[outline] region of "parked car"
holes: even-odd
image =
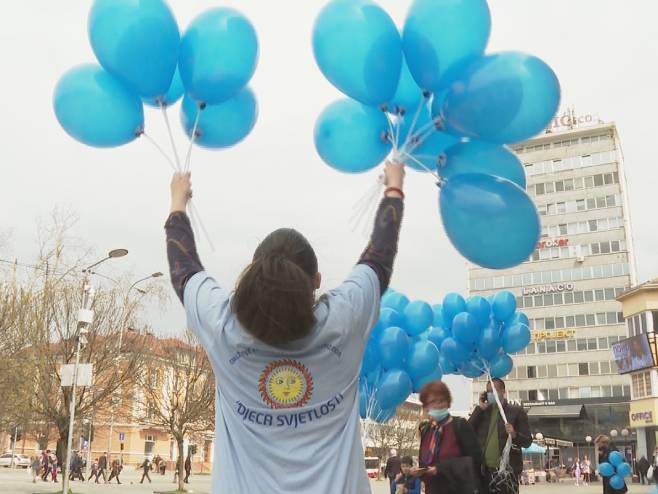
[[[21,468],[30,468],[31,464],[30,458],[26,456],[18,454],[14,454],[14,466]],[[6,453],[1,455],[0,456],[0,467],[10,467],[11,463],[12,453]]]

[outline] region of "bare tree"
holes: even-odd
[[[387,422],[382,424],[370,423],[361,427],[367,427],[368,433],[368,439],[373,449],[373,453],[382,458],[387,458],[389,453],[390,449],[395,448],[400,455],[406,455],[415,456],[418,454],[419,446],[418,428],[420,419],[420,406],[409,402],[407,402],[399,406],[395,416]]]
[[[188,330],[180,339],[172,338],[161,340],[157,346],[158,350],[152,354],[147,370],[141,373],[139,399],[145,423],[167,430],[177,442],[178,454],[177,468],[178,474],[178,489],[183,492],[184,439],[214,428],[214,415],[215,381],[209,361],[193,334]]]

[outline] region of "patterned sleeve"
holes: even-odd
[[[384,197],[381,202],[378,209],[370,242],[360,258],[357,264],[365,264],[371,267],[377,275],[380,285],[380,293],[384,293],[388,287],[391,279],[394,261],[397,251],[399,232],[403,214],[403,201],[399,198],[390,198]]]
[[[167,247],[167,252],[171,282],[178,297],[183,303],[185,286],[189,279],[195,274],[204,270],[198,255],[194,239],[194,235],[187,215],[183,212],[172,212],[165,224]]]

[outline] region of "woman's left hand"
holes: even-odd
[[[432,476],[436,476],[438,472],[437,471],[437,467],[435,466],[431,466],[433,467],[429,467],[426,473],[428,475]]]

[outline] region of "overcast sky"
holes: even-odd
[[[1,87],[0,124],[2,159],[0,230],[11,232],[9,246],[0,252],[0,257],[32,262],[36,249],[37,219],[47,217],[55,206],[70,208],[80,216],[73,233],[85,239],[101,255],[114,247],[127,247],[129,256],[105,266],[105,273],[117,277],[128,271],[136,277],[167,270],[163,226],[168,210],[169,167],[143,138],[122,148],[103,150],[87,147],[69,138],[55,120],[51,101],[54,85],[63,72],[74,65],[95,60],[87,39],[87,15],[92,1],[3,1],[0,35]],[[306,235],[317,251],[325,290],[341,281],[366,244],[366,236],[351,229],[352,206],[374,182],[377,172],[356,176],[341,175],[323,164],[314,151],[312,133],[317,114],[340,94],[323,77],[313,61],[310,39],[313,22],[324,0],[225,0],[170,0],[182,30],[202,10],[221,4],[236,7],[251,19],[259,35],[260,60],[252,85],[259,99],[260,115],[253,133],[235,148],[213,152],[195,148],[192,164],[195,200],[217,250],[212,252],[204,239],[199,240],[201,257],[207,269],[231,286],[261,238],[279,226],[294,226]],[[564,105],[575,106],[578,113],[591,113],[618,124],[625,156],[640,281],[658,276],[658,234],[655,227],[657,166],[654,162],[658,105],[658,4],[653,0],[490,0],[494,25],[488,51],[522,50],[539,56],[551,65],[561,81]],[[438,217],[436,188],[428,177],[408,171],[405,219],[392,286],[412,297],[436,303],[449,291],[466,292],[466,263],[449,244]],[[151,309],[151,324],[167,333],[184,327],[184,313],[172,297],[171,307],[163,313]],[[162,116],[150,109],[147,113],[147,132],[166,145]],[[379,1],[401,25],[410,2],[405,0]],[[176,107],[171,111],[180,149],[185,144]]]

